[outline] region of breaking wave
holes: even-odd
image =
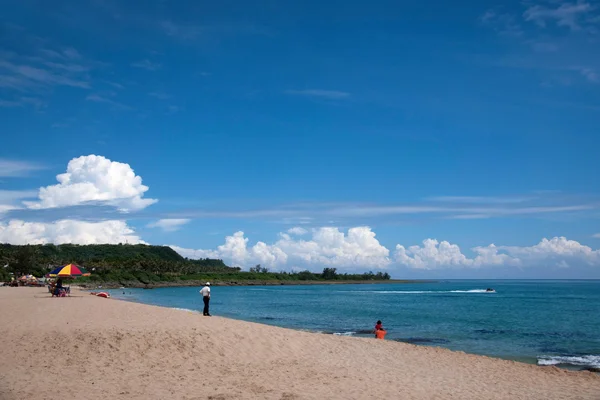
[[[548,366],[551,365],[568,365],[588,367],[600,368],[600,355],[583,355],[579,356],[538,356],[538,365]]]
[[[186,311],[192,313],[199,313],[199,311],[198,310],[194,310],[185,308],[180,308],[174,307],[173,309],[181,311]]]

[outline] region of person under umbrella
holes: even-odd
[[[60,291],[64,289],[63,286],[63,282],[62,278],[59,277],[55,283],[53,295],[58,297],[60,293]]]

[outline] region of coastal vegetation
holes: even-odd
[[[239,267],[229,267],[222,260],[209,258],[194,260],[183,257],[168,246],[134,245],[123,244],[115,245],[75,245],[71,244],[57,245],[50,244],[40,245],[18,245],[0,244],[0,264],[6,267],[0,269],[0,280],[8,280],[12,276],[31,274],[40,277],[57,266],[73,263],[85,268],[92,273],[90,277],[78,278],[78,282],[84,284],[93,284],[133,286],[194,285],[207,280],[217,283],[231,284],[260,283],[280,283],[332,281],[343,282],[368,281],[387,281],[391,279],[389,273],[371,272],[356,274],[339,273],[336,268],[325,268],[319,273],[309,271],[285,272],[271,271],[267,268],[257,265],[244,272]]]
[[[204,272],[214,272],[239,271],[239,268],[231,268],[224,264],[222,260],[207,259],[193,260],[186,259],[169,247],[165,246],[133,245],[110,245],[106,244],[98,245],[77,245],[71,244],[55,245],[51,244],[39,245],[21,245],[0,244],[0,262],[4,267],[2,273],[5,275],[9,273],[18,274],[32,274],[36,276],[42,276],[55,267],[72,263],[79,265],[96,274],[104,275],[114,270],[120,270],[133,272],[143,271],[158,275],[167,274],[183,275]]]

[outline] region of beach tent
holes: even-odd
[[[38,281],[36,277],[32,275],[24,275],[18,278],[18,282],[22,285],[26,286],[31,285],[38,285]]]
[[[68,265],[56,268],[49,273],[46,277],[73,277],[71,278],[82,276],[90,276],[90,273],[85,269],[74,264],[68,264]]]

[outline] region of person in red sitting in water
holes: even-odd
[[[375,338],[378,339],[384,339],[386,332],[382,325],[382,321],[378,320],[375,326],[374,332],[375,334]]]

